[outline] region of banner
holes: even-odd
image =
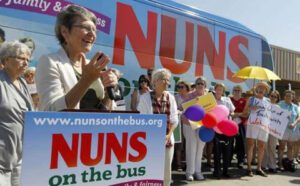
[[[29,112],[25,114],[25,123],[21,183],[22,186],[35,186],[48,185],[52,186],[65,185],[95,185],[99,186],[112,185],[163,185],[165,142],[166,119],[165,115],[116,114],[87,113],[47,112]]]
[[[217,104],[217,103],[213,94],[212,93],[208,93],[208,94],[201,96],[195,98],[182,104],[183,109],[185,110],[189,107],[193,105],[198,105],[202,107],[205,111],[205,113],[210,112]],[[203,125],[201,120],[197,122],[189,120],[189,124],[190,123],[193,130],[195,130],[199,128]]]
[[[189,107],[193,105],[199,105],[206,111],[204,112],[208,112],[212,110],[217,104],[217,103],[213,94],[212,93],[208,93],[208,94],[201,96],[195,98],[189,101],[182,104],[184,110],[185,110]]]
[[[291,115],[289,111],[283,109],[275,105],[272,105],[271,112],[271,117],[270,126],[269,130],[270,134],[279,139],[283,139],[282,138],[287,127],[289,121],[288,117]]]
[[[44,0],[26,1],[4,0],[0,0],[0,7],[2,7],[21,10],[24,11],[32,12],[54,16],[55,16],[65,7],[71,4],[75,4],[70,2],[62,0]],[[96,25],[97,23],[97,29],[109,34],[110,32],[111,19],[109,17],[97,12],[90,9],[89,10],[93,12],[97,18]]]
[[[254,106],[257,108],[255,111],[251,111],[250,115],[248,119],[248,125],[256,125],[260,127],[267,132],[279,139],[282,139],[289,120],[288,117],[290,114],[288,111],[284,110],[279,107],[275,105],[272,105],[269,101],[265,100],[260,100],[256,98],[254,98],[251,102],[252,106]]]

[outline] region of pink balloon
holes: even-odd
[[[217,105],[211,112],[215,114],[213,115],[215,115],[218,122],[218,123],[225,119],[227,119],[229,115],[229,109],[224,105]]]
[[[238,126],[234,121],[226,119],[222,120],[217,126],[218,128],[224,135],[229,136],[233,136],[237,134],[238,132]]]

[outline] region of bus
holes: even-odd
[[[128,110],[129,108],[131,94],[136,86],[138,77],[142,74],[146,74],[147,69],[168,68],[172,74],[172,79],[170,91],[174,91],[176,82],[181,79],[192,83],[197,76],[205,76],[211,87],[216,82],[224,83],[230,91],[234,85],[241,85],[246,91],[252,87],[251,81],[233,77],[233,74],[243,67],[251,65],[261,66],[273,70],[273,64],[270,47],[266,39],[261,35],[235,21],[227,19],[169,0],[99,0],[95,1],[77,0],[1,0],[0,5],[0,28],[6,32],[6,40],[14,40],[25,37],[31,37],[35,42],[36,48],[32,57],[32,66],[36,65],[40,56],[58,50],[59,44],[55,37],[54,30],[56,15],[63,7],[69,4],[77,4],[85,7],[94,12],[97,17],[97,40],[88,57],[92,56],[97,51],[102,51],[110,56],[111,60],[109,67],[118,69],[123,73],[123,77],[118,82],[123,88]]]

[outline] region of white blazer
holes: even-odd
[[[37,66],[36,73],[36,83],[37,89],[40,99],[40,110],[45,111],[59,111],[67,108],[65,99],[65,95],[73,88],[78,81],[76,77],[75,73],[70,60],[65,52],[63,48],[54,53],[47,55],[41,57]],[[99,100],[104,98],[104,87],[99,77],[99,79],[92,84],[95,86],[100,90]],[[79,102],[74,109],[80,109]]]

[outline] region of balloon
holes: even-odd
[[[222,120],[217,126],[224,135],[229,136],[233,136],[237,134],[238,132],[238,126],[235,122],[231,120],[225,119],[226,120]]]
[[[189,107],[185,110],[184,114],[186,118],[192,121],[198,121],[202,120],[202,119],[204,116],[205,112],[203,108],[201,106],[197,105],[193,105]]]
[[[229,109],[224,105],[217,105],[211,112],[215,114],[216,117],[218,122],[222,121],[224,119],[228,118],[229,114]]]
[[[214,138],[215,134],[214,130],[210,128],[207,128],[203,126],[199,129],[198,133],[199,137],[200,140],[204,142],[208,142],[212,140]]]
[[[218,127],[218,125],[214,127],[213,126],[214,131],[219,134],[223,134]]]
[[[216,126],[218,122],[214,113],[209,112],[208,114],[207,112],[202,120],[203,125],[208,128],[212,128]]]

